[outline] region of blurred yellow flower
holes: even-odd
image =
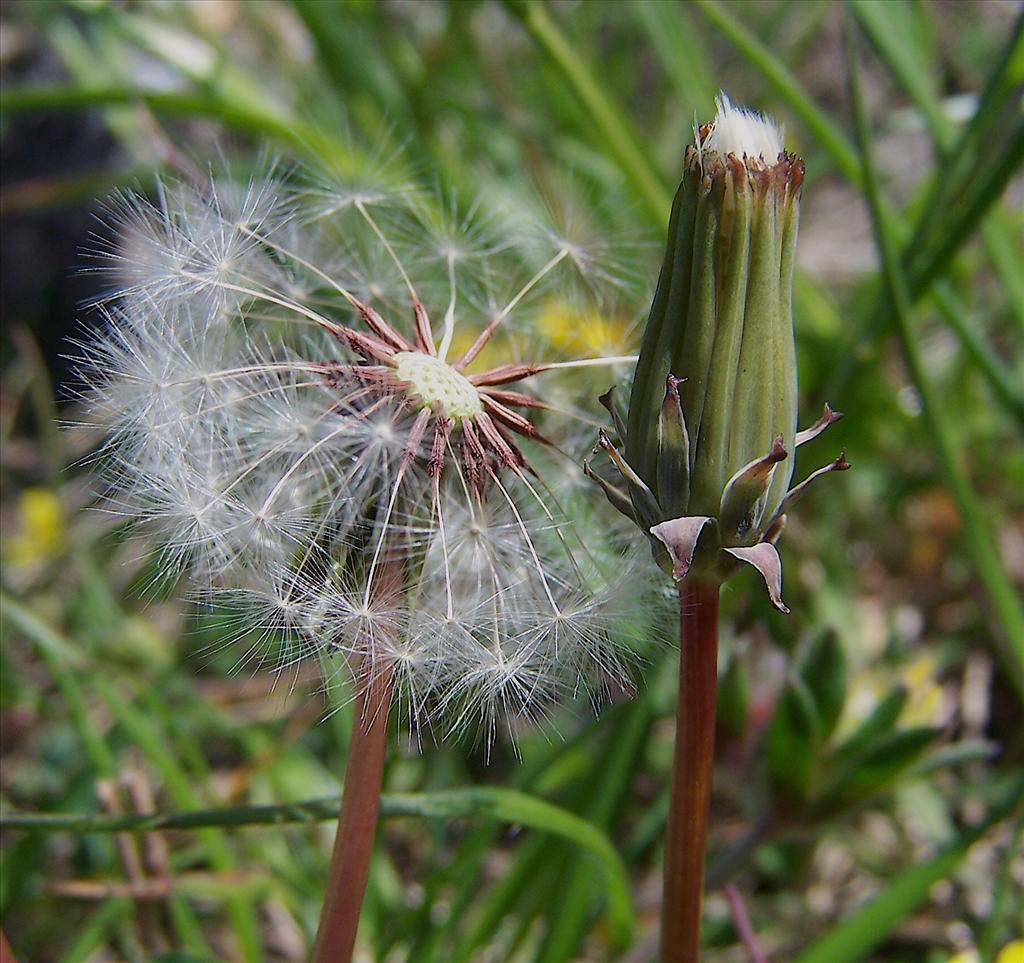
[[[902,723],[909,726],[926,726],[938,724],[941,706],[942,689],[936,680],[939,668],[937,659],[932,652],[923,651],[915,655],[903,668],[899,678],[908,689],[908,701],[901,716]]]
[[[63,550],[65,543],[65,530],[60,500],[53,490],[40,487],[31,487],[22,492],[18,501],[17,511],[18,527],[16,533],[5,541],[5,556],[13,565],[29,565],[50,559]]]
[[[996,958],[996,963],[1024,963],[1024,939],[1018,939],[1011,942],[1001,949]]]
[[[538,330],[552,346],[565,352],[585,356],[616,356],[628,352],[630,345],[630,325],[624,318],[603,314],[593,307],[581,308],[560,300],[550,300],[541,306],[537,319]]]
[[[837,732],[840,738],[849,734],[868,717],[890,690],[894,682],[900,683],[907,690],[907,700],[899,718],[900,725],[908,727],[941,725],[943,688],[938,680],[939,666],[938,660],[933,652],[922,649],[894,673],[889,667],[867,666],[854,673],[850,682],[848,699]]]
[[[981,963],[977,951],[970,949],[958,953],[949,959],[947,963]]]
[[[995,963],[1024,963],[1024,940],[1019,939],[1012,941],[1004,946],[995,957]],[[948,963],[981,963],[979,955],[976,950],[970,949],[958,953],[949,959]]]

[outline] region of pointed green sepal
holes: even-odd
[[[583,471],[585,476],[596,482],[602,490],[607,500],[614,508],[633,522],[639,524],[631,501],[628,495],[620,489],[603,478],[594,470],[588,458],[583,464]]]
[[[674,517],[685,514],[689,502],[690,484],[689,448],[690,444],[685,418],[680,399],[679,385],[682,380],[669,373],[667,377],[664,399],[659,413],[658,426],[657,491],[659,503],[666,514]]]
[[[646,529],[657,523],[662,516],[657,500],[649,488],[625,460],[605,433],[602,430],[599,434],[599,445],[606,452],[625,482],[635,515],[640,525]]]
[[[733,475],[726,485],[722,495],[719,513],[719,520],[724,540],[731,542],[735,540],[740,541],[752,531],[756,531],[764,511],[764,500],[774,473],[775,465],[787,458],[788,454],[784,446],[783,436],[779,435],[774,441],[771,450],[765,455],[749,463]]]
[[[620,411],[614,400],[615,386],[611,386],[603,395],[598,396],[598,401],[609,413],[611,417],[613,426],[620,441],[623,445],[626,437],[626,428],[624,420]]]
[[[780,508],[780,512],[787,510],[797,499],[801,497],[810,485],[818,478],[831,472],[848,470],[852,467],[845,457],[845,452],[841,452],[839,456],[831,463],[813,472],[803,481],[791,489],[786,495]]]
[[[809,428],[796,433],[794,445],[798,447],[812,440],[820,435],[833,423],[843,418],[843,413],[833,410],[826,401],[822,416]]]

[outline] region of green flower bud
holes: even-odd
[[[671,212],[665,257],[639,357],[625,425],[618,421],[624,455],[603,435],[601,445],[610,454],[626,488],[603,483],[610,500],[629,515],[651,536],[659,562],[679,580],[695,569],[705,578],[724,579],[745,562],[754,565],[766,579],[772,599],[781,608],[781,570],[773,543],[782,530],[784,508],[805,486],[787,493],[793,472],[792,450],[841,416],[827,408],[821,421],[807,432],[797,433],[797,374],[792,319],[792,280],[804,162],[783,150],[781,133],[771,120],[734,106],[721,94],[714,121],[696,131],[695,143],[686,149],[682,179]],[[827,470],[849,468],[842,455]]]

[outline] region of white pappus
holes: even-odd
[[[384,670],[394,678],[396,699],[411,723],[441,735],[472,728],[491,741],[500,722],[538,714],[565,698],[628,687],[623,631],[639,594],[620,555],[606,543],[595,548],[560,508],[564,471],[556,442],[573,437],[572,418],[545,402],[544,384],[573,375],[563,370],[632,362],[632,357],[527,361],[530,316],[546,289],[594,301],[616,278],[601,250],[551,229],[510,230],[511,224],[421,193],[385,166],[376,178],[264,176],[247,182],[159,183],[155,201],[125,194],[111,206],[115,239],[95,253],[117,287],[101,305],[103,323],[81,345],[90,417],[107,428],[108,503],[154,533],[167,570],[186,573],[199,593],[238,616],[242,661],[270,661],[282,671],[313,655],[362,684]]]

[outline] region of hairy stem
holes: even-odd
[[[313,958],[314,963],[347,963],[352,957],[373,847],[379,806],[387,739],[388,719],[392,695],[393,672],[390,668],[372,671],[359,692],[348,755],[340,813]]]
[[[665,854],[661,931],[661,963],[699,963],[701,917],[708,818],[714,748],[717,666],[718,583],[687,580],[680,587],[680,673],[675,750]]]

